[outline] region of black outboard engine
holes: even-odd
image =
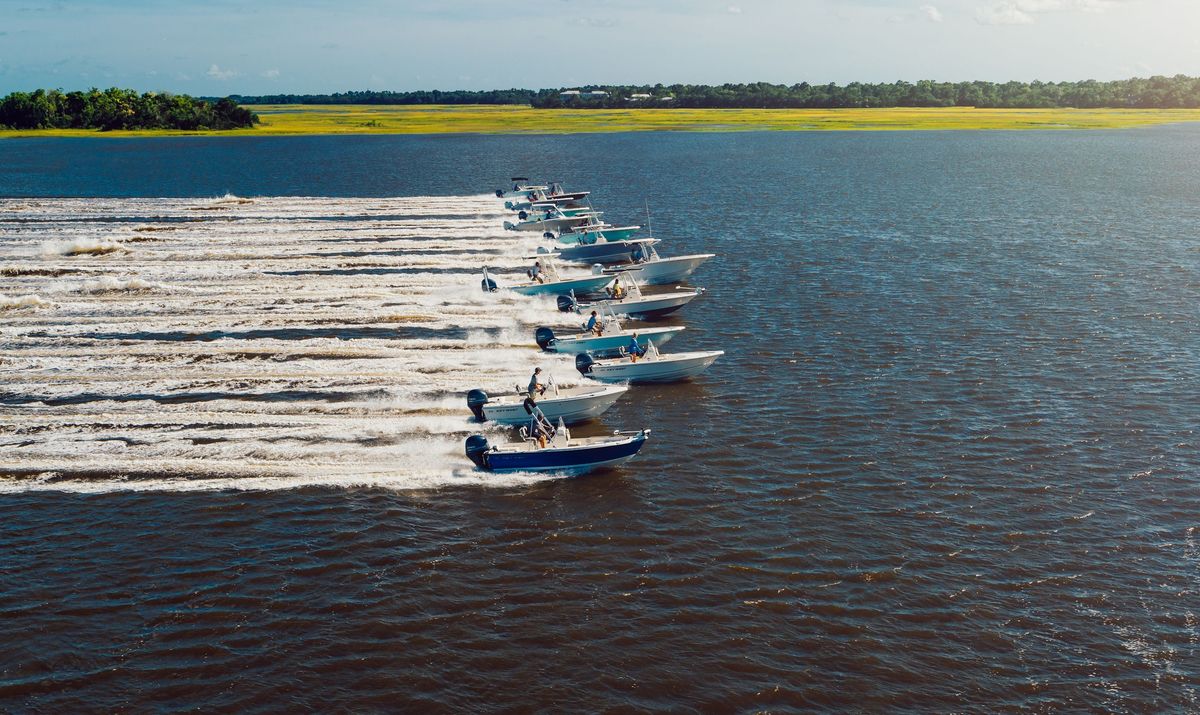
[[[526,211],[522,210],[520,211],[519,211],[517,215],[520,220],[524,220],[528,219],[529,215]]]
[[[583,375],[588,375],[591,371],[595,361],[587,352],[583,353],[578,353],[575,358],[575,365],[577,370]]]
[[[544,326],[542,326],[535,329],[535,341],[541,349],[548,350],[551,344],[554,342],[555,338],[554,334],[551,328]]]
[[[576,311],[578,307],[577,302],[571,296],[565,295],[559,295],[556,300],[558,309],[561,312],[568,313]]]
[[[486,293],[492,292],[496,292],[498,289],[496,282],[489,277],[485,277],[481,282],[482,291]]]
[[[488,441],[483,435],[476,434],[468,437],[465,443],[465,454],[475,465],[483,469],[489,469],[486,454],[490,448]]]
[[[543,233],[543,238],[549,240],[554,240],[558,237],[552,232],[548,231]]]
[[[483,406],[489,402],[489,398],[486,392],[480,389],[471,389],[467,395],[467,404],[469,408],[479,422],[485,422],[486,418],[483,411]]]
[[[495,195],[499,198],[503,198],[504,192],[502,189],[496,189],[495,191]]]

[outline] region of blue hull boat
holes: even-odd
[[[490,445],[483,435],[473,435],[466,440],[465,453],[480,469],[500,473],[523,472],[543,473],[564,476],[579,476],[596,470],[615,467],[634,457],[640,450],[650,434],[649,429],[632,432],[617,432],[610,436],[572,439],[560,429],[548,446],[540,448],[531,440],[498,446]]]

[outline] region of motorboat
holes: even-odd
[[[640,286],[626,275],[617,274],[613,284],[605,291],[609,298],[593,302],[579,302],[573,294],[558,297],[557,305],[560,311],[567,312],[586,313],[592,310],[597,310],[615,315],[621,315],[638,320],[657,320],[682,308],[704,292],[704,288],[687,288],[678,286],[672,291],[646,295],[642,293]]]
[[[624,272],[641,284],[650,286],[675,284],[683,281],[704,263],[717,255],[709,253],[688,255],[664,258],[659,255],[654,243],[646,243],[637,247],[630,252],[633,265],[614,266],[604,269],[610,273]]]
[[[545,276],[544,282],[532,281],[504,286],[508,290],[524,295],[532,296],[539,295],[581,295],[598,294],[609,284],[615,280],[615,276],[600,272],[577,278],[561,278],[553,262],[547,255],[544,260],[542,271]],[[489,270],[485,265],[481,285],[484,292],[495,292],[500,286],[490,276]]]
[[[618,227],[596,221],[591,223],[585,223],[560,229],[558,234],[549,238],[565,245],[575,245],[592,243],[601,238],[611,241],[630,239],[642,227],[635,225]]]
[[[538,255],[551,254],[562,260],[575,263],[602,264],[627,263],[632,260],[635,254],[645,255],[639,246],[647,242],[656,243],[659,239],[641,238],[625,240],[610,240],[602,237],[593,242],[584,244],[568,245],[551,251],[543,246],[538,246]]]
[[[574,424],[598,417],[616,402],[629,388],[622,386],[607,384],[588,383],[572,387],[559,387],[552,379],[545,394],[531,398],[527,391],[518,388],[514,393],[500,396],[491,396],[481,389],[473,389],[467,393],[467,405],[479,422],[489,421],[507,425],[518,425],[528,423],[535,404],[550,421],[562,420],[567,424]]]
[[[574,438],[561,422],[547,445],[543,447],[522,428],[522,441],[492,446],[483,435],[478,434],[468,437],[465,443],[465,455],[480,469],[495,473],[534,472],[567,477],[578,476],[598,470],[615,467],[629,460],[639,452],[650,435],[651,429],[635,431],[615,431],[610,435],[595,437]]]
[[[546,210],[534,213],[520,212],[517,217],[522,219],[516,224],[504,220],[503,225],[506,230],[521,231],[534,231],[547,232],[560,231],[572,226],[588,224],[596,219],[597,214],[589,209],[576,213],[572,210],[572,215],[568,215],[560,208],[553,206]],[[520,214],[526,214],[523,218]]]
[[[525,183],[530,180],[525,177],[512,177],[513,186],[511,190],[498,189],[494,192],[498,198],[511,199],[526,199],[540,192],[550,191],[551,185],[540,185]]]
[[[577,354],[575,358],[576,368],[582,375],[606,383],[650,384],[675,382],[690,379],[707,369],[724,351],[698,351],[661,355],[651,340],[643,356],[633,362],[629,356],[610,358],[599,358],[587,353]]]
[[[670,326],[643,328],[635,330],[623,329],[617,317],[609,315],[604,318],[600,335],[587,331],[559,336],[549,327],[541,326],[535,329],[535,341],[540,348],[548,352],[574,354],[589,352],[601,355],[619,355],[621,350],[636,340],[639,347],[643,348],[652,340],[662,345],[684,330],[685,326]]]
[[[515,211],[527,210],[533,207],[535,201],[540,204],[551,204],[561,207],[580,207],[585,205],[586,198],[590,192],[550,193],[538,191],[525,198],[505,201],[504,208]]]

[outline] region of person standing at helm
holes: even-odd
[[[541,368],[536,366],[529,382],[527,390],[530,397],[534,397],[536,395],[544,395],[546,390],[546,384],[541,381]]]
[[[529,274],[531,279],[532,280],[540,284],[544,283],[545,279],[540,261],[536,261]]]
[[[630,344],[626,347],[626,351],[630,356],[631,362],[635,362],[646,353],[646,349],[638,344],[638,333],[635,332],[631,337]]]

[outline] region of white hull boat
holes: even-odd
[[[552,386],[544,396],[536,397],[535,402],[548,420],[555,421],[562,420],[566,425],[574,424],[598,417],[613,405],[629,388],[623,386],[595,383],[563,388]],[[467,398],[468,406],[478,421],[490,421],[506,425],[521,425],[530,422],[531,412],[525,403],[529,393],[521,392],[495,397],[477,389],[469,392]]]
[[[549,352],[573,354],[588,352],[603,354],[619,354],[622,349],[630,344],[636,333],[639,346],[646,347],[651,340],[659,344],[665,343],[684,330],[684,326],[677,326],[646,328],[639,330],[629,330],[619,329],[611,331],[607,330],[599,337],[590,332],[559,336],[555,335],[552,329],[543,326],[536,329],[535,340],[542,349]]]
[[[605,358],[598,359],[586,353],[576,355],[576,368],[582,374],[593,379],[607,383],[654,384],[684,381],[702,373],[725,352],[719,350],[687,352],[662,355],[651,345],[647,350],[647,354],[633,363],[629,357]]]
[[[610,273],[626,273],[642,285],[670,285],[682,282],[691,275],[704,263],[715,256],[715,254],[695,254],[683,256],[666,258],[657,258],[644,262],[626,266],[615,266],[603,269]]]
[[[703,293],[703,289],[678,288],[672,292],[647,295],[632,291],[620,300],[603,300],[591,303],[577,303],[573,295],[559,298],[558,303],[559,309],[564,312],[577,312],[583,314],[596,310],[638,320],[654,320],[662,318],[682,308]]]

